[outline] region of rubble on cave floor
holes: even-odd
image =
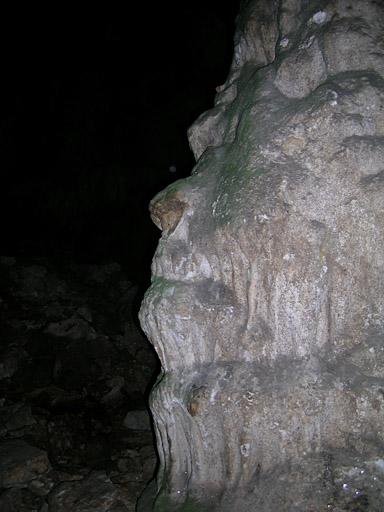
[[[156,463],[156,458],[150,420],[145,405],[146,390],[157,369],[156,357],[137,326],[134,313],[134,305],[137,289],[125,276],[118,264],[98,265],[69,264],[58,267],[47,261],[23,261],[3,256],[0,260],[0,509],[4,512],[36,511],[40,512],[89,511],[125,512],[134,510],[137,497],[153,474]]]

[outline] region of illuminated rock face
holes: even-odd
[[[169,511],[228,511],[381,510],[384,502],[384,45],[384,3],[365,1],[260,0],[244,2],[238,23],[233,64],[227,81],[218,92],[214,109],[202,115],[188,132],[197,163],[190,178],[175,183],[156,196],[151,204],[152,219],[164,231],[153,261],[153,282],[144,299],[140,315],[142,326],[159,355],[164,370],[151,396],[160,462],[155,497],[142,502],[142,510]]]

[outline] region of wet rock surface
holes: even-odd
[[[156,357],[135,322],[136,287],[126,279],[118,264],[98,265],[82,265],[68,264],[59,266],[45,260],[23,261],[3,256],[0,261],[0,510],[6,512],[38,511],[43,512],[76,511],[125,512],[134,510],[137,497],[154,473],[156,458],[149,415],[146,409],[146,390],[157,369]]]
[[[219,88],[214,109],[200,116],[188,133],[197,163],[190,178],[176,182],[155,197],[150,207],[154,222],[163,232],[152,265],[153,281],[141,308],[141,323],[161,359],[163,371],[151,395],[160,462],[156,485],[151,487],[141,503],[142,511],[250,511],[382,511],[384,504],[384,277],[384,179],[384,2],[348,1],[253,0],[243,3],[238,23],[233,62],[227,82]]]

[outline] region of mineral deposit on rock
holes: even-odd
[[[189,130],[190,145],[198,161],[190,178],[176,182],[154,198],[150,207],[153,220],[163,232],[152,264],[153,281],[141,308],[141,324],[160,357],[163,370],[151,395],[160,465],[156,480],[139,506],[139,510],[169,511],[305,511],[384,510],[384,11],[384,2],[360,0],[252,0],[243,2],[237,22],[233,63],[226,83],[219,88],[213,110],[203,114]]]

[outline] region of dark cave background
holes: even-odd
[[[190,174],[194,161],[187,139],[186,130],[202,112],[212,107],[216,87],[225,81],[232,57],[234,24],[239,5],[238,1],[227,2],[198,0],[193,2],[128,3],[124,9],[104,4],[82,12],[65,4],[39,9],[35,6],[7,13],[2,19],[2,83],[0,132],[1,160],[0,212],[2,221],[1,253],[26,258],[34,256],[91,263],[117,261],[123,266],[129,278],[144,289],[149,283],[150,263],[159,235],[148,216],[148,200],[169,183]],[[176,172],[170,172],[170,166],[176,167]]]
[[[232,57],[234,27],[239,1],[199,0],[192,2],[159,2],[127,3],[124,9],[104,4],[84,10],[66,5],[9,7],[0,19],[1,48],[0,183],[0,506],[1,512],[90,512],[133,512],[137,498],[153,475],[157,464],[152,425],[148,411],[148,393],[159,372],[159,362],[138,324],[137,313],[144,291],[150,283],[150,264],[160,233],[150,220],[148,208],[149,200],[169,183],[189,175],[195,163],[187,141],[187,129],[201,113],[213,106],[216,87],[225,81]]]

